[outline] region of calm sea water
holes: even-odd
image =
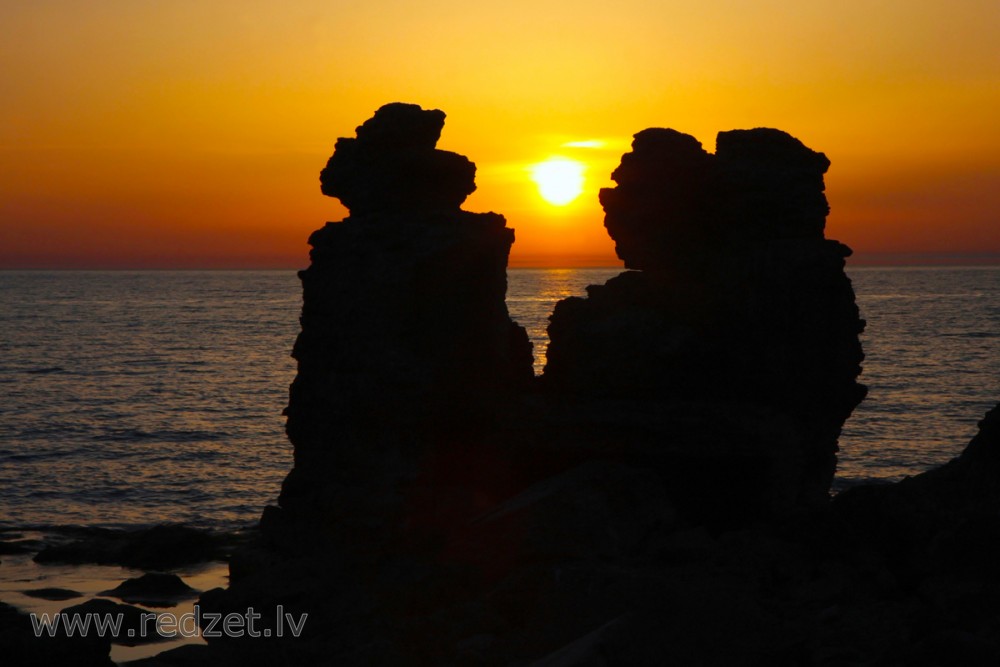
[[[0,272],[0,526],[141,525],[170,521],[229,529],[255,522],[265,504],[273,501],[291,464],[291,448],[284,435],[282,412],[295,367],[288,354],[298,330],[300,287],[294,271],[178,272]],[[958,453],[975,431],[977,419],[1000,398],[1000,270],[986,268],[866,269],[851,270],[863,315],[870,321],[864,340],[867,356],[864,378],[871,395],[848,424],[843,437],[839,486],[869,479],[895,479],[943,462]],[[543,364],[547,318],[554,302],[618,273],[607,269],[513,270],[509,273],[509,309],[535,342],[538,370]]]
[[[960,453],[977,431],[977,423],[1000,399],[1000,267],[964,267],[902,268],[864,268],[849,269],[861,311],[868,324],[862,340],[866,356],[862,381],[869,386],[869,394],[844,427],[836,488],[871,479],[899,479],[945,462]]]

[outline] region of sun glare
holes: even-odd
[[[545,161],[534,165],[530,168],[532,180],[536,183],[541,197],[551,204],[557,206],[564,206],[576,199],[582,193],[584,181],[584,165],[578,161],[561,157],[553,157]]]

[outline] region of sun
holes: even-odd
[[[583,189],[585,168],[583,164],[575,160],[562,157],[552,157],[545,161],[530,166],[531,177],[538,187],[541,197],[551,204],[557,206],[564,206],[570,203],[580,195]]]

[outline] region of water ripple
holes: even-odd
[[[297,332],[301,290],[295,272],[0,272],[0,332],[4,402],[0,411],[0,526],[66,524],[115,526],[181,522],[208,527],[251,524],[275,497],[291,464],[291,447],[284,436],[282,412],[296,368],[288,354]],[[843,430],[838,487],[867,480],[898,479],[954,457],[975,432],[977,419],[1000,398],[1000,379],[992,363],[1000,357],[1000,271],[985,269],[913,270],[851,269],[862,315],[869,323],[863,339],[867,356],[863,378],[871,393]],[[548,317],[555,300],[585,293],[586,284],[601,283],[619,270],[525,270],[509,272],[508,305],[535,343],[536,371],[543,367]]]

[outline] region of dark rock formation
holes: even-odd
[[[29,616],[0,601],[0,658],[4,665],[20,667],[48,667],[56,665],[71,667],[114,667],[114,663],[109,658],[111,638],[97,636],[93,633],[86,637],[76,636],[68,637],[65,632],[56,632],[53,637],[44,632],[42,637],[36,636]]]
[[[179,601],[196,597],[199,592],[185,584],[181,578],[174,574],[162,573],[147,573],[139,577],[127,579],[113,589],[101,593],[102,596],[114,597],[131,604],[140,604],[152,607],[170,607],[176,605]]]
[[[475,434],[497,417],[497,401],[523,388],[533,378],[531,348],[524,330],[510,320],[505,304],[507,256],[514,236],[501,215],[467,213],[458,207],[474,186],[474,165],[464,157],[434,149],[444,121],[444,112],[390,103],[357,129],[357,139],[341,139],[321,176],[324,193],[339,198],[352,212],[345,220],[327,225],[310,236],[312,266],[299,274],[303,283],[302,331],[293,350],[299,368],[289,396],[287,431],[295,449],[295,467],[284,484],[279,508],[270,509],[262,524],[267,534],[286,546],[315,547],[316,538],[295,539],[297,524],[329,526],[356,546],[391,538],[409,517],[403,501],[433,475],[433,462],[475,447]]]
[[[782,511],[801,503],[823,503],[828,494],[836,462],[837,439],[842,425],[866,392],[856,381],[863,356],[858,337],[863,328],[850,282],[842,270],[850,249],[823,236],[827,206],[822,179],[830,161],[779,130],[761,129],[719,133],[716,155],[706,153],[694,138],[665,128],[641,131],[612,177],[618,186],[600,191],[608,229],[627,268],[639,269],[588,289],[589,299],[571,298],[559,303],[552,317],[545,380],[550,393],[614,401],[645,401],[649,410],[661,412],[680,402],[697,406],[702,441],[713,441],[711,452],[703,442],[687,442],[670,421],[659,424],[649,446],[673,450],[667,467],[701,468],[689,480],[693,486],[756,503],[764,513]],[[717,473],[732,465],[759,473],[754,489],[742,489],[748,496],[723,487]],[[732,417],[747,411],[767,418],[751,420]]]
[[[356,129],[357,138],[341,138],[336,142],[335,151],[320,175],[322,194],[338,198],[355,215],[442,210],[453,211],[475,190],[475,165],[462,155],[435,149],[444,124],[445,114],[439,110],[423,110],[418,105],[395,103],[382,106],[374,116]]]
[[[788,239],[822,239],[828,207],[824,192],[823,176],[830,164],[826,156],[808,149],[800,141],[781,131],[765,128],[719,132],[715,155],[707,153],[695,138],[670,129],[650,128],[635,135],[632,152],[625,154],[619,167],[611,174],[618,187],[601,190],[600,198],[607,215],[605,224],[616,245],[617,252],[629,269],[675,273],[690,265],[710,261],[722,251],[757,241]]]
[[[139,529],[69,528],[49,534],[32,560],[42,564],[85,564],[118,565],[140,569],[163,570],[214,560],[226,560],[235,548],[246,543],[249,538],[245,535],[219,533],[177,524],[163,524]]]
[[[38,543],[34,540],[25,538],[22,534],[16,532],[0,530],[0,555],[13,555],[29,553],[36,551],[39,547]]]
[[[59,588],[40,588],[36,589],[27,589],[20,592],[29,597],[51,601],[63,601],[82,597],[82,594],[74,590]]]
[[[418,192],[406,191],[404,170],[433,163],[441,113],[392,104],[358,129],[358,140],[342,141],[324,176],[324,188],[352,206],[350,217],[313,234],[312,266],[303,273],[303,329],[293,351],[300,364],[286,413],[296,460],[277,507],[264,512],[261,543],[233,558],[231,588],[208,591],[200,599],[202,612],[241,613],[253,606],[272,630],[275,610],[309,615],[300,638],[217,639],[145,660],[142,665],[462,665],[468,667],[619,665],[898,665],[995,663],[999,655],[995,607],[1000,465],[1000,410],[990,416],[964,456],[941,470],[895,486],[854,490],[826,503],[839,428],[865,392],[858,383],[861,323],[843,267],[847,248],[823,238],[825,158],[774,129],[724,133],[713,156],[691,138],[669,130],[643,131],[615,174],[619,187],[602,193],[608,226],[629,266],[637,268],[558,306],[550,328],[553,341],[544,378],[532,383],[530,347],[504,308],[504,266],[512,235],[498,215],[459,211],[461,180],[444,168]]]
[[[954,576],[976,582],[980,589],[975,595],[984,594],[988,589],[1000,595],[1000,579],[995,566],[1000,555],[1000,404],[979,421],[979,431],[959,457],[940,467],[893,484],[863,485],[846,490],[836,497],[833,508],[881,551],[909,578],[922,578],[932,574]],[[984,580],[991,582],[989,587],[982,586]]]

